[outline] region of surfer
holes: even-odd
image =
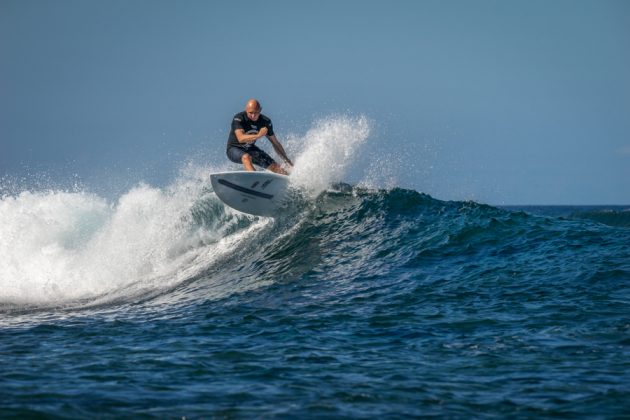
[[[286,154],[283,147],[275,136],[271,120],[266,116],[261,114],[262,106],[256,99],[250,99],[246,104],[245,110],[236,114],[233,118],[230,132],[227,143],[227,156],[232,162],[242,163],[246,171],[255,171],[254,164],[277,173],[288,175],[287,171],[264,151],[255,146],[255,142],[262,137],[267,137],[272,144],[273,148],[289,167],[294,166]]]

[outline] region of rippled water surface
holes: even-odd
[[[0,312],[0,417],[123,417],[252,418],[447,416],[452,417],[624,417],[630,412],[630,220],[627,208],[497,208],[469,202],[443,202],[411,190],[371,190],[341,186],[304,202],[293,213],[277,219],[252,218],[226,210],[208,190],[188,200],[142,187],[113,208],[90,196],[50,194],[3,198],[3,223],[19,224],[27,201],[53,207],[65,218],[23,232],[25,239],[4,225]],[[151,215],[146,201],[170,206],[171,219]],[[30,219],[45,218],[37,212]]]

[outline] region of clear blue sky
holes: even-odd
[[[13,177],[42,172],[53,178],[76,177],[90,184],[123,177],[130,181],[165,182],[186,159],[222,159],[230,119],[250,96],[260,98],[282,141],[283,133],[304,133],[317,118],[338,113],[367,116],[374,124],[370,139],[356,157],[364,160],[376,153],[393,155],[399,185],[446,199],[472,199],[499,204],[630,204],[630,2],[624,0],[488,1],[182,1],[0,0],[0,175]]]

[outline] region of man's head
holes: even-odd
[[[245,109],[248,118],[253,121],[257,121],[260,115],[262,108],[262,107],[259,102],[255,99],[250,99],[247,103]]]

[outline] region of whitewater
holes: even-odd
[[[346,182],[359,150],[371,142],[372,124],[366,117],[339,115],[317,120],[307,133],[288,137],[287,149],[296,159],[291,181],[302,193],[290,212],[278,218],[252,217],[227,208],[213,195],[209,173],[234,168],[221,164],[186,164],[171,185],[159,187],[141,183],[112,200],[86,190],[28,189],[3,194],[0,209],[0,417],[110,418],[127,417],[245,418],[502,417],[583,417],[620,418],[630,411],[630,212],[627,207],[495,207],[470,201],[443,201],[418,191],[397,187],[385,161],[362,162],[366,176],[352,185]]]
[[[44,191],[37,192],[25,191],[15,196],[3,197],[0,207],[0,217],[3,221],[0,232],[0,255],[5,256],[0,265],[0,303],[54,305],[93,300],[128,298],[161,289],[168,289],[197,274],[218,259],[231,253],[273,224],[274,220],[258,220],[223,207],[209,189],[209,177],[213,167],[187,165],[172,185],[163,189],[141,184],[124,194],[114,203],[88,192]],[[365,142],[370,131],[367,118],[334,117],[317,122],[303,140],[307,146],[296,160],[291,182],[314,198],[335,181],[341,181],[351,161],[351,152]],[[195,214],[212,209],[222,221],[211,229],[195,220]],[[247,229],[231,232],[232,226],[248,224]],[[297,139],[290,138],[288,147],[295,148]]]

